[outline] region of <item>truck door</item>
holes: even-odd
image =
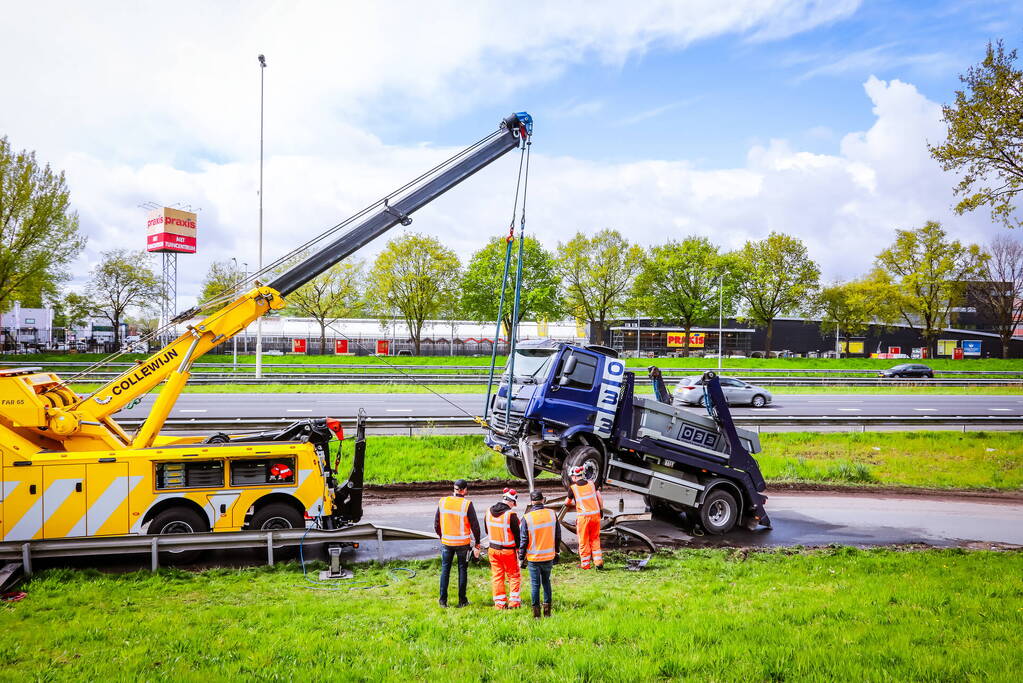
[[[88,536],[128,534],[129,529],[129,512],[128,498],[130,489],[127,463],[98,463],[86,465],[88,474],[86,526]]]
[[[598,368],[600,367],[600,358],[594,354],[577,349],[572,349],[562,355],[555,373],[553,384],[549,388],[544,401],[552,408],[544,412],[550,419],[569,425],[588,424],[593,425],[597,417],[596,403],[599,386]]]
[[[43,468],[43,538],[56,538],[85,536],[87,532],[86,525],[86,500],[85,487],[86,465],[48,465]]]
[[[42,467],[15,466],[3,468],[2,520],[0,527],[4,541],[26,541],[38,536],[42,529],[43,512],[42,507]]]

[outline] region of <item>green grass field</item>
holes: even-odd
[[[840,433],[765,433],[761,435],[763,452],[756,457],[768,482],[817,483],[863,486],[903,486],[947,489],[1023,491],[1023,432],[914,432]],[[379,484],[447,480],[462,478],[475,480],[508,479],[504,457],[484,447],[479,436],[442,436],[398,437],[372,436],[367,442],[366,483]],[[351,446],[346,444],[344,453],[351,454]]]
[[[93,571],[50,570],[27,585],[28,599],[0,607],[0,680],[412,680],[529,681],[774,680],[1018,680],[1023,642],[1023,555],[1017,552],[934,550],[909,552],[838,548],[815,551],[783,550],[768,552],[685,550],[657,555],[644,573],[625,573],[617,556],[605,573],[584,572],[566,563],[554,568],[554,614],[535,622],[527,609],[498,612],[489,607],[489,570],[470,568],[469,608],[441,610],[436,603],[438,561],[410,563],[416,577],[373,566],[357,568],[360,585],[385,585],[367,590],[312,591],[294,564],[257,569],[103,575]]]

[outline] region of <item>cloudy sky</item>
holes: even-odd
[[[925,144],[943,139],[940,104],[951,100],[960,73],[981,59],[987,40],[1004,38],[1010,47],[1023,47],[1023,4],[1009,1],[709,0],[615,3],[564,0],[542,7],[486,2],[91,2],[9,3],[4,13],[0,134],[65,171],[89,246],[79,262],[79,284],[104,249],[145,246],[145,201],[199,207],[199,254],[180,258],[179,308],[191,304],[210,261],[229,258],[256,263],[260,52],[266,55],[265,253],[269,261],[489,132],[508,113],[527,109],[536,121],[528,229],[551,248],[575,232],[614,227],[644,245],[697,233],[731,249],[776,229],[803,238],[829,280],[860,275],[897,230],[939,219],[958,238],[983,242],[999,231],[984,214],[958,217],[949,211],[953,181],[929,159]],[[516,165],[510,155],[417,214],[412,229],[437,235],[465,257],[490,236],[507,229]]]

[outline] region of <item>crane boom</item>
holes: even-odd
[[[53,375],[22,375],[11,377],[31,400],[8,415],[0,414],[0,422],[29,431],[22,435],[39,444],[57,439],[69,451],[149,447],[160,430],[188,378],[193,361],[229,339],[270,310],[283,308],[286,296],[399,223],[410,224],[409,215],[526,141],[532,130],[532,118],[523,111],[503,119],[498,130],[383,201],[375,208],[360,215],[343,235],[315,251],[265,286],[257,286],[210,314],[166,346],[84,398],[78,397]],[[166,380],[148,418],[133,438],[128,436],[112,418],[113,414]]]

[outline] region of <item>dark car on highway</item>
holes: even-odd
[[[920,364],[900,364],[888,369],[883,370],[878,373],[878,377],[889,378],[934,378],[934,371],[928,366]]]

